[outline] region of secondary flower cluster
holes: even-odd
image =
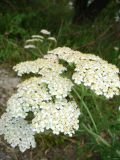
[[[100,57],[90,54],[84,54],[78,51],[74,51],[69,48],[65,47],[60,48],[60,47],[49,52],[50,54],[55,56],[55,55],[60,59],[62,59],[69,63],[67,64],[74,63],[75,65],[75,71],[72,76],[73,81],[78,85],[82,83],[87,87],[88,87],[92,90],[98,95],[102,95],[106,97],[107,98],[111,98],[115,95],[119,95],[120,93],[120,88],[119,69],[114,65],[110,64],[106,61],[101,59]]]
[[[27,123],[28,122],[21,118],[20,117],[16,118],[13,117],[12,114],[8,113],[4,113],[1,117],[0,122],[0,135],[4,134],[5,135],[4,137],[7,141],[12,147],[16,147],[18,145],[20,149],[21,152],[23,152],[27,149],[29,149],[32,145],[33,149],[36,145],[36,143],[34,138],[34,134],[35,134],[33,130],[31,125]]]
[[[34,61],[28,61],[17,64],[15,67],[12,68],[17,72],[18,72],[18,75],[21,76],[24,74],[30,74],[30,73],[42,75],[44,76],[48,74],[49,72],[49,74],[52,73],[51,76],[54,74],[58,75],[62,73],[62,72],[66,70],[66,68],[62,65],[58,63],[58,60],[54,61],[47,59],[38,59]]]
[[[57,41],[55,37],[49,36],[52,34],[47,30],[43,29],[39,32],[42,34],[38,35],[33,35],[32,34],[31,39],[26,40],[26,43],[24,47],[26,49],[30,49],[28,48],[32,49],[30,48],[34,49],[38,47],[36,45],[35,42],[37,42],[42,44],[44,41],[54,42],[55,44]]]
[[[116,95],[120,94],[120,90],[119,71],[117,67],[103,60],[99,57],[91,54],[84,54],[78,51],[71,50],[70,48],[64,47],[60,48],[60,47],[51,51],[41,59],[39,59],[32,61],[23,62],[15,66],[14,69],[20,77],[25,74],[33,75],[32,77],[22,82],[18,85],[17,93],[12,96],[8,101],[7,106],[6,113],[3,114],[0,120],[0,135],[4,134],[6,139],[11,145],[13,147],[19,146],[20,150],[23,152],[31,147],[36,147],[34,136],[37,133],[45,132],[47,130],[52,131],[54,135],[62,133],[66,135],[72,136],[79,127],[79,119],[80,111],[75,101],[71,95],[71,91],[74,84],[80,85],[81,83],[88,87],[98,95],[102,95],[108,98],[110,98]],[[67,70],[67,66],[72,64],[74,64],[75,68],[72,75],[71,80],[65,77]],[[66,61],[63,66],[62,62]]]
[[[60,134],[60,132],[64,132],[62,133],[67,134],[70,136],[75,133],[75,129],[76,131],[79,127],[78,122],[79,124],[78,116],[79,118],[80,113],[79,109],[77,107],[76,103],[73,101],[69,101],[69,102],[65,99],[59,100],[61,99],[59,99],[55,101],[55,103],[52,102],[40,104],[42,105],[40,107],[41,111],[36,112],[35,117],[32,121],[32,125],[34,129],[34,131],[38,133],[43,132],[46,130],[51,129],[53,132],[53,134]]]

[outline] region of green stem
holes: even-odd
[[[58,33],[56,40],[57,41],[56,44],[56,46],[61,33],[63,25],[63,20],[62,20]]]
[[[87,106],[79,94],[75,88],[73,88],[73,90],[81,101],[89,116],[92,122],[96,132],[97,132],[97,127],[91,113],[88,108]]]
[[[102,114],[98,106],[94,97],[94,95],[92,95],[92,98],[95,105],[96,109],[102,119]]]
[[[49,51],[51,46],[51,41],[48,46],[47,53]]]
[[[95,133],[84,124],[82,123],[83,128],[90,134],[98,140],[102,142],[102,143],[108,147],[111,147],[111,145],[104,139],[99,135]]]
[[[38,51],[40,54],[42,58],[44,55],[40,49],[38,47]]]

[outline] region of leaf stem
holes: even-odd
[[[108,147],[111,147],[111,145],[104,139],[99,135],[95,133],[90,129],[83,123],[82,124],[83,128],[90,134],[94,137],[97,139],[95,140],[98,140],[102,142],[102,143]]]
[[[75,88],[73,88],[73,90],[81,101],[89,116],[93,124],[95,131],[98,132],[97,127],[91,113],[88,108],[87,106],[79,94]]]

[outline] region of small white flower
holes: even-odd
[[[34,39],[39,38],[37,39],[41,38],[39,39],[44,39],[44,37],[40,35],[32,35],[31,37]]]
[[[54,37],[48,37],[48,40],[56,42],[56,38]]]
[[[43,28],[40,32],[45,35],[50,35],[51,34],[48,30],[44,29]]]
[[[24,48],[27,49],[32,48],[36,48],[36,46],[31,44],[27,45],[25,45]]]
[[[119,51],[119,47],[115,46],[114,49],[114,50],[118,52]]]
[[[43,42],[43,40],[42,39],[34,38],[35,39],[30,39],[26,40],[26,43],[39,42]]]

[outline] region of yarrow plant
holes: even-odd
[[[34,139],[35,134],[39,134],[44,132],[49,131],[57,135],[62,134],[66,135],[71,136],[78,130],[79,126],[79,117],[81,113],[73,94],[71,92],[75,90],[75,86],[83,85],[90,89],[98,95],[104,96],[108,99],[120,94],[120,90],[119,69],[114,65],[110,64],[99,57],[91,54],[84,54],[78,51],[75,51],[67,47],[59,47],[55,49],[48,52],[48,54],[43,57],[33,61],[29,61],[20,63],[12,68],[17,72],[19,76],[29,75],[30,78],[26,79],[18,85],[17,93],[16,93],[8,100],[7,105],[6,112],[1,116],[0,123],[0,135],[4,134],[5,138],[12,147],[18,146],[21,152],[23,152],[31,147],[36,147],[35,137]],[[67,69],[72,66],[74,66],[72,75],[68,76],[69,69]]]
[[[51,36],[51,32],[45,29],[42,29],[40,32],[40,34],[34,35],[31,36],[31,38],[26,40],[25,43],[24,48],[29,52],[35,56],[37,55],[33,53],[38,52],[37,56],[38,55],[41,55],[41,57],[49,50],[55,48],[55,47],[57,43],[57,41],[55,37]]]

